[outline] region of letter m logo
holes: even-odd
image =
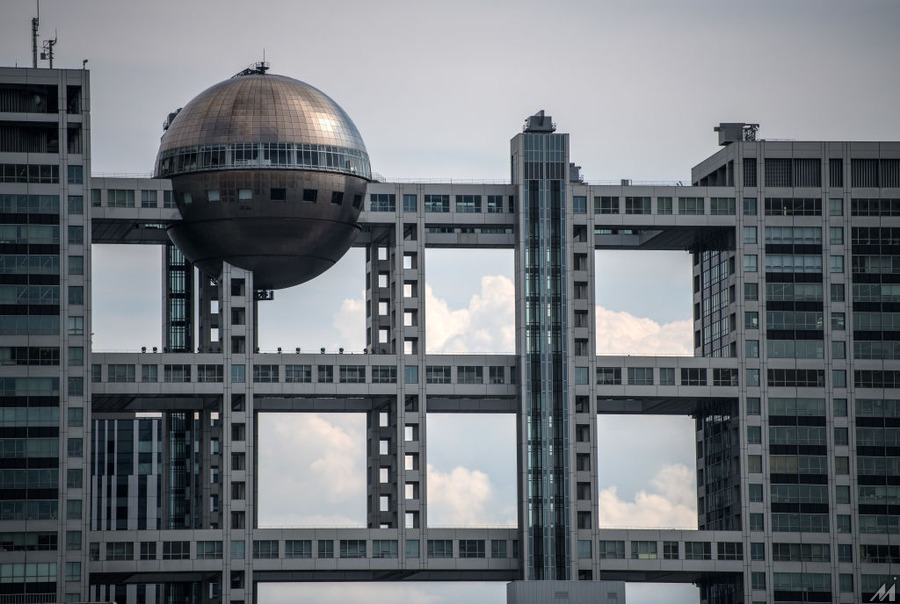
[[[870,602],[895,602],[896,594],[895,596],[896,583],[891,585],[891,586],[888,590],[887,585],[886,583],[881,585],[877,592],[870,598]]]

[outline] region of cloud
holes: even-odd
[[[259,475],[259,513],[261,526],[364,526],[366,519],[365,432],[364,417],[360,415],[296,414],[265,414],[260,416],[259,441],[260,454]]]
[[[425,288],[427,349],[429,353],[513,353],[515,349],[515,293],[513,281],[504,275],[486,275],[481,278],[479,291],[471,296],[465,308],[452,308],[446,300],[436,296],[428,284]],[[684,320],[662,323],[622,311],[613,311],[598,305],[596,309],[596,341],[599,354],[692,355],[693,321]],[[364,346],[358,325],[364,324],[365,303],[362,298],[345,298],[333,316],[333,324],[350,350],[358,350]]]
[[[663,324],[658,323],[648,318],[637,317],[626,312],[609,310],[601,306],[596,306],[596,339],[599,354],[642,354],[653,355],[664,354],[689,355],[693,354],[692,345],[693,323],[689,320],[681,320]]]
[[[341,341],[345,343],[344,347],[351,351],[361,351],[366,345],[364,332],[365,322],[365,299],[363,293],[361,298],[343,298],[340,308],[333,316],[332,324],[341,336]]]
[[[631,528],[674,528],[697,529],[696,493],[693,489],[694,479],[692,471],[682,463],[663,466],[649,483],[651,491],[641,490],[636,492],[634,501],[625,501],[619,498],[615,485],[601,490],[599,497],[600,526],[604,528],[626,527]]]
[[[443,472],[428,463],[428,525],[433,526],[466,526],[511,525],[516,524],[514,508],[500,509],[497,504],[495,491],[488,475],[480,470],[457,466],[449,472]]]
[[[437,353],[503,352],[510,353],[515,350],[515,326],[514,284],[508,277],[497,275],[486,275],[481,278],[479,292],[471,296],[467,308],[452,310],[444,300],[435,296],[431,287],[426,285],[426,309],[427,314],[426,333],[428,352]]]

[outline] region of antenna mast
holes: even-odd
[[[38,68],[38,40],[39,18],[39,0],[37,0],[37,16],[32,19],[32,46],[33,64],[33,68]]]
[[[44,52],[41,53],[41,60],[49,60],[49,66],[52,70],[53,66],[53,60],[54,54],[53,47],[57,44],[58,35],[55,31],[54,39],[50,40],[48,39],[43,42],[43,46]]]

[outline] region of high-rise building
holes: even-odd
[[[252,602],[259,582],[374,580],[511,580],[510,601],[533,597],[542,584],[578,599],[588,581],[609,601],[624,599],[622,580],[697,583],[703,602],[857,602],[893,592],[900,554],[900,268],[900,143],[760,141],[754,124],[720,124],[720,150],[692,169],[691,184],[587,184],[569,156],[569,141],[541,111],[512,140],[509,184],[397,183],[372,181],[364,145],[344,112],[316,89],[256,67],[202,94],[169,120],[154,179],[90,178],[90,97],[87,71],[0,68],[0,293],[0,385],[0,602]],[[367,526],[363,528],[257,528],[257,424],[262,412],[360,412],[367,416]],[[598,524],[597,414],[662,414],[694,417],[696,430],[698,530],[603,529]],[[518,528],[435,528],[428,526],[426,419],[428,413],[507,413],[517,418]],[[687,250],[693,257],[694,357],[607,356],[596,349],[595,251],[611,250]],[[428,355],[425,300],[426,248],[508,248],[515,252],[516,352],[510,355]],[[366,352],[258,352],[256,330],[271,289],[326,270],[348,245],[365,248]],[[91,350],[91,243],[158,245],[163,272],[163,349],[128,353]],[[319,256],[316,245],[323,236],[333,245]]]

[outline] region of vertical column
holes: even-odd
[[[223,285],[200,271],[199,276],[200,285],[198,295],[198,322],[197,345],[199,352],[222,352],[220,321],[222,312],[220,308],[223,296]]]
[[[90,164],[90,120],[89,83],[87,71],[58,70],[47,73],[48,80],[54,80],[59,108],[58,134],[59,146],[59,282],[58,293],[60,334],[59,361],[61,376],[58,393],[62,403],[59,416],[59,512],[57,601],[86,598],[88,594],[86,555],[89,514],[89,494],[84,485],[90,451],[88,432],[90,424],[90,380],[86,379],[85,367],[90,366],[91,326],[91,226],[90,211],[84,211],[84,195],[89,186]],[[27,191],[30,197],[50,193],[46,186],[28,183]],[[28,337],[28,347],[36,346],[43,338]],[[29,304],[47,302],[29,294]],[[50,282],[29,278],[30,290],[36,284]],[[29,245],[30,251],[49,246]]]
[[[397,238],[393,258],[396,274],[401,276],[394,285],[399,331],[403,346],[398,371],[397,427],[398,507],[402,539],[399,545],[407,568],[420,566],[424,563],[427,523],[427,470],[426,426],[427,402],[425,396],[425,238],[424,213],[418,189],[401,189],[401,206],[398,210],[396,228]]]
[[[163,332],[162,342],[167,352],[192,352],[194,348],[193,316],[194,269],[174,243],[168,242],[162,247],[163,261],[163,318]]]
[[[594,215],[586,188],[582,187],[570,199],[565,199],[566,208],[573,208],[566,215],[566,232],[571,233],[570,248],[566,252],[571,270],[571,283],[567,286],[569,299],[567,319],[571,328],[567,331],[571,362],[574,366],[574,379],[571,387],[574,403],[572,419],[575,437],[570,448],[569,461],[569,474],[575,489],[574,503],[575,519],[573,534],[578,544],[577,578],[581,580],[600,579],[599,557],[595,547],[599,538],[598,477],[599,461],[598,454],[596,401],[597,397],[596,372],[597,357],[595,303]]]
[[[512,140],[513,180],[519,187],[518,234],[516,253],[517,352],[523,374],[518,421],[520,524],[523,537],[521,551],[525,580],[567,580],[571,578],[572,544],[572,515],[569,468],[571,422],[569,398],[569,353],[566,334],[568,307],[566,294],[568,290],[565,192],[568,163],[568,135],[554,134],[549,118],[542,115],[531,117],[525,132]]]
[[[368,453],[367,474],[367,525],[371,528],[394,528],[398,527],[397,506],[398,494],[396,486],[398,445],[397,426],[399,419],[397,413],[397,400],[386,397],[380,404],[367,413],[367,449]],[[367,322],[367,350],[377,356],[398,354],[396,319],[398,311],[393,284],[396,280],[396,271],[390,257],[396,253],[395,246],[397,239],[392,225],[380,228],[366,248]],[[373,361],[373,373],[386,366]],[[384,196],[396,200],[395,193]],[[402,335],[399,348],[402,355]]]
[[[221,414],[222,425],[221,446],[222,456],[221,507],[223,546],[223,573],[220,592],[223,604],[231,602],[252,602],[252,532],[257,523],[256,504],[258,493],[255,478],[258,461],[255,446],[257,431],[253,403],[252,378],[253,348],[255,340],[255,307],[252,273],[226,264],[219,282],[219,338],[223,351],[224,390]]]

